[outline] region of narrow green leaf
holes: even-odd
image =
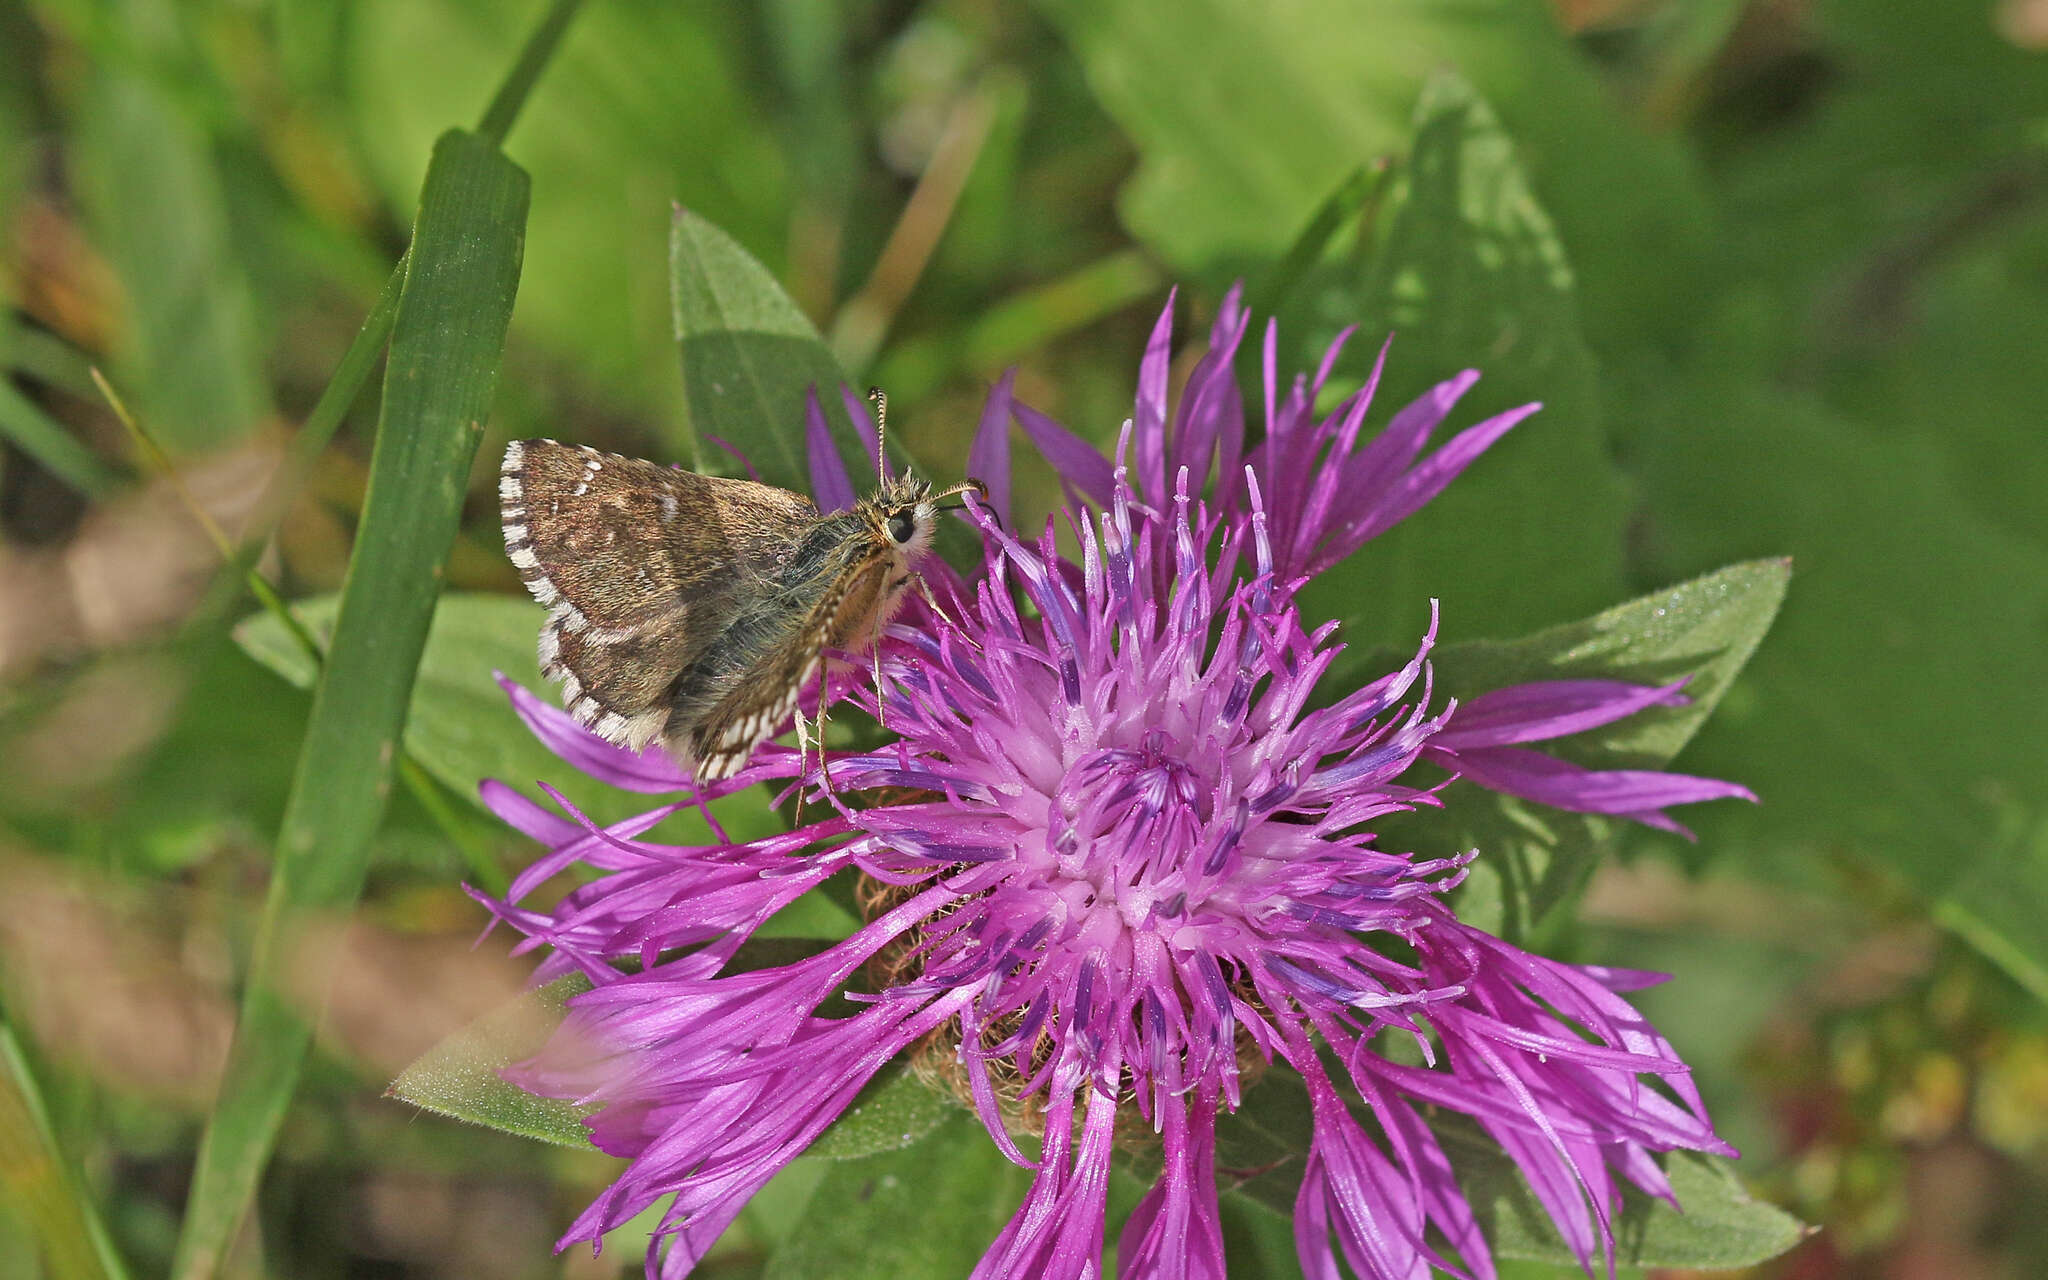
[[[0,376],[0,436],[5,436],[52,473],[88,496],[102,496],[119,485],[119,476],[80,441],[11,384],[4,376]]]
[[[612,822],[650,807],[650,800],[605,785],[563,764],[524,728],[492,675],[496,669],[536,692],[547,688],[538,670],[534,644],[543,612],[529,601],[503,595],[450,593],[437,602],[405,720],[404,747],[436,780],[477,804],[477,782],[492,777],[530,792],[535,781],[546,780],[598,822]],[[311,688],[316,674],[313,664],[276,618],[265,612],[245,619],[234,632],[245,652],[295,685]],[[293,603],[292,609],[315,636],[325,641],[333,632],[339,598],[331,595]]]
[[[479,137],[493,144],[502,144],[526,103],[542,73],[551,62],[564,34],[582,4],[582,0],[554,0],[549,9],[530,35],[511,71],[507,74],[480,121],[476,131]]]
[[[810,487],[803,436],[806,389],[816,387],[844,459],[866,459],[839,402],[843,375],[826,344],[765,267],[720,228],[680,206],[673,213],[670,240],[673,331],[679,345],[689,420],[702,460],[707,437],[718,437],[747,455],[765,482],[807,493]],[[856,478],[868,472],[867,462],[849,466]]]
[[[173,1274],[194,1279],[215,1274],[238,1228],[291,1097],[311,1029],[279,989],[281,966],[313,959],[293,953],[311,916],[348,910],[361,891],[370,843],[384,806],[404,715],[439,586],[440,568],[456,531],[470,463],[494,392],[521,259],[527,186],[525,174],[488,143],[453,130],[437,144],[423,191],[393,333],[369,488],[325,669],[320,680],[278,839],[274,868],[228,1068],[202,1143]]]
[[[1615,1226],[1617,1263],[1643,1267],[1732,1267],[1750,1265],[1778,1255],[1803,1239],[1807,1229],[1784,1211],[1751,1197],[1731,1173],[1728,1160],[1675,1152],[1662,1160],[1683,1210],[1628,1190]],[[1293,1214],[1310,1133],[1308,1100],[1298,1074],[1275,1069],[1246,1091],[1243,1109],[1218,1121],[1218,1168],[1240,1172],[1231,1192],[1285,1217]],[[1495,1253],[1504,1258],[1571,1263],[1576,1262],[1512,1162],[1480,1128],[1465,1118],[1439,1114],[1429,1120]]]
[[[90,374],[91,358],[61,338],[22,319],[11,312],[0,313],[0,370],[24,375],[84,399],[95,399],[98,393]]]
[[[1359,166],[1327,197],[1292,244],[1266,274],[1250,304],[1254,314],[1270,314],[1285,301],[1306,274],[1324,256],[1343,227],[1354,219],[1365,218],[1369,226],[1372,210],[1383,197],[1395,170],[1383,160]]]
[[[127,1272],[81,1179],[59,1149],[42,1092],[11,1026],[0,1016],[0,1188],[4,1188],[9,1205],[38,1235],[42,1260],[55,1280],[123,1280]]]
[[[802,1220],[769,1262],[764,1280],[805,1280],[828,1276],[838,1280],[897,1280],[901,1277],[966,1276],[1019,1204],[1031,1174],[1007,1161],[987,1138],[974,1116],[958,1111],[924,1141],[904,1149],[833,1163],[811,1196]]]
[[[406,1067],[387,1089],[387,1095],[444,1116],[566,1147],[586,1149],[590,1146],[582,1110],[568,1102],[531,1095],[504,1081],[498,1071],[537,1053],[560,1020],[567,998],[591,987],[587,980],[573,975],[521,996],[450,1036]]]
[[[836,1161],[861,1158],[916,1145],[963,1108],[952,1094],[925,1081],[899,1059],[878,1074],[832,1126],[804,1154]]]

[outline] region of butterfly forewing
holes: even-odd
[[[670,702],[677,680],[726,632],[737,605],[776,579],[799,531],[819,517],[814,505],[799,495],[753,482],[706,476],[546,439],[508,445],[501,473],[500,492],[506,550],[534,597],[551,611],[540,633],[539,655],[544,674],[563,683],[563,702],[573,718],[609,740],[638,750],[664,731],[670,718]]]

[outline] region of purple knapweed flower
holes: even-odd
[[[631,1162],[564,1237],[589,1241],[673,1193],[648,1258],[649,1275],[684,1276],[754,1192],[822,1133],[887,1062],[921,1044],[952,1060],[994,1143],[1036,1173],[1026,1198],[975,1269],[975,1278],[1099,1277],[1113,1142],[1140,1125],[1156,1134],[1161,1173],[1116,1242],[1117,1275],[1208,1280],[1224,1275],[1215,1150],[1219,1117],[1241,1105],[1250,1064],[1285,1062],[1304,1082],[1314,1125],[1294,1218],[1306,1275],[1400,1277],[1495,1275],[1489,1247],[1422,1108],[1469,1116],[1511,1157],[1582,1263],[1609,1252],[1621,1181],[1669,1199],[1654,1151],[1724,1152],[1679,1056],[1620,995],[1655,975],[1556,963],[1459,922],[1444,898],[1480,850],[1428,858],[1375,845],[1374,819],[1441,800],[1418,764],[1550,805],[1665,825],[1664,806],[1748,793],[1732,784],[1657,772],[1588,771],[1526,746],[1680,700],[1678,689],[1586,680],[1524,685],[1456,703],[1431,693],[1432,625],[1410,660],[1359,689],[1331,688],[1336,625],[1304,621],[1295,603],[1300,584],[1420,507],[1533,406],[1472,426],[1424,458],[1425,442],[1475,376],[1449,380],[1359,444],[1378,372],[1326,417],[1312,410],[1337,354],[1283,390],[1266,329],[1263,437],[1250,444],[1233,360],[1250,320],[1233,292],[1169,417],[1169,303],[1140,367],[1136,410],[1114,462],[996,387],[970,461],[992,492],[979,575],[963,582],[936,568],[942,611],[919,610],[887,633],[878,690],[854,672],[845,693],[887,726],[886,747],[806,757],[772,745],[717,792],[778,779],[805,791],[813,821],[759,841],[676,848],[639,838],[677,803],[605,830],[487,783],[492,808],[551,848],[492,909],[550,952],[539,973],[588,977],[549,1051],[509,1073],[524,1089],[589,1105],[592,1141]],[[869,878],[872,919],[847,939],[793,965],[727,973],[736,950],[777,910],[841,872]],[[688,792],[671,763],[605,746],[524,690],[511,689],[522,716],[572,766],[632,791]],[[1010,532],[1008,430],[1013,420],[1061,472],[1078,554]],[[539,883],[576,862],[603,873],[543,911],[518,905]],[[813,468],[822,501],[851,494],[813,404]],[[1012,1140],[1024,1116],[1043,1136],[1033,1159]],[[849,990],[869,962],[890,976],[874,990]],[[818,1012],[840,995],[856,1002],[850,1015]]]

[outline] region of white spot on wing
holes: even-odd
[[[523,524],[506,523],[503,527],[504,538],[507,543],[525,541],[528,536],[528,528]]]
[[[508,552],[510,560],[518,568],[525,571],[538,571],[540,567],[537,557],[530,547],[523,547]]]

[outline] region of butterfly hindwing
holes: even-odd
[[[801,619],[738,673],[723,696],[689,724],[686,739],[675,731],[684,726],[671,722],[671,750],[694,765],[696,778],[707,781],[728,777],[744,766],[760,743],[777,730],[795,711],[805,687],[817,674],[826,649],[839,648],[870,623],[888,591],[889,557],[880,548],[858,557],[819,582],[823,589]]]
[[[500,495],[506,549],[529,591],[551,611],[540,633],[539,656],[544,674],[563,683],[563,703],[574,719],[609,740],[637,751],[662,732],[669,719],[669,696],[679,677],[726,631],[738,604],[774,578],[804,529],[819,518],[815,506],[800,495],[749,481],[712,477],[554,441],[532,440],[509,444],[501,470]]]

